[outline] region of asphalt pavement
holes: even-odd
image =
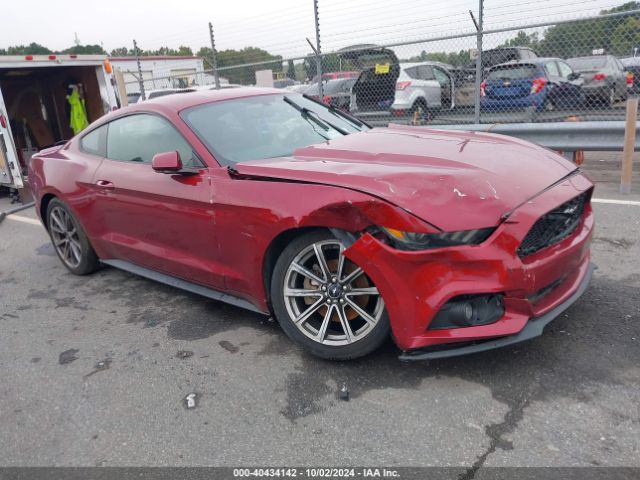
[[[370,465],[407,466],[464,466],[472,473],[485,466],[640,466],[640,196],[616,197],[612,185],[602,185],[605,197],[634,201],[630,204],[594,203],[597,222],[592,259],[599,266],[591,286],[583,298],[547,327],[543,336],[511,348],[428,363],[400,363],[397,349],[390,342],[378,352],[361,360],[339,363],[323,361],[303,353],[267,318],[108,268],[86,277],[74,277],[62,266],[32,208],[7,217],[0,225],[0,466],[189,465],[319,466]]]

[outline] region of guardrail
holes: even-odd
[[[457,125],[442,125],[432,126],[436,129],[457,130],[495,133],[517,137],[552,149],[566,152],[585,151],[623,151],[625,135],[625,121],[592,121],[583,123],[577,122],[525,123],[519,124],[479,124]],[[635,151],[640,151],[640,125],[636,125]]]

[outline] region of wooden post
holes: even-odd
[[[114,76],[117,90],[121,105],[122,108],[128,106],[128,100],[124,78],[122,71],[117,67],[114,71]]]
[[[627,99],[626,108],[626,121],[621,174],[620,193],[625,194],[630,194],[631,190],[633,167],[633,159],[636,140],[636,129],[638,109],[638,97]]]

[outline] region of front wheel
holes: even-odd
[[[79,222],[64,203],[57,199],[52,199],[48,205],[46,216],[48,230],[57,255],[68,270],[77,275],[83,275],[91,273],[99,268],[99,260]]]
[[[311,353],[322,358],[334,360],[346,360],[363,356],[375,350],[389,337],[389,321],[381,294],[366,273],[343,255],[344,246],[326,231],[314,231],[296,238],[286,247],[277,262],[273,273],[271,287],[271,301],[277,320],[287,335]]]

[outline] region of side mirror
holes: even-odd
[[[573,73],[569,74],[567,78],[571,81],[576,80],[580,78],[580,74],[579,74],[575,72],[571,72]]]
[[[170,151],[156,154],[152,159],[152,167],[154,171],[161,173],[177,173],[182,170],[183,166],[179,153],[176,151]]]

